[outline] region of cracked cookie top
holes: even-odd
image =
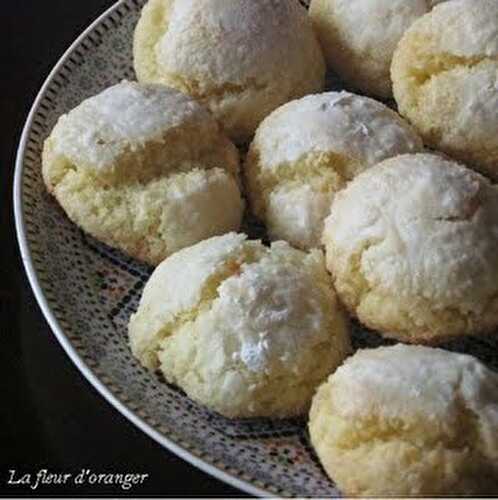
[[[456,335],[476,333],[493,329],[498,323],[498,190],[484,177],[454,162],[432,154],[401,155],[384,161],[355,178],[335,199],[330,216],[325,223],[324,237],[328,268],[332,272],[338,293],[348,307],[364,324],[385,334],[406,341],[434,343]]]
[[[349,335],[345,318],[337,303],[325,266],[322,253],[317,251],[307,254],[292,248],[286,243],[278,242],[267,248],[257,241],[248,241],[245,235],[232,233],[207,240],[173,255],[157,268],[146,287],[137,313],[130,319],[129,332],[133,354],[148,368],[161,370],[167,381],[178,385],[193,399],[229,417],[269,416],[279,417],[299,415],[306,411],[316,386],[342,362],[349,350]]]
[[[373,496],[410,495],[480,494],[495,492],[498,482],[498,375],[473,357],[434,348],[400,345],[359,351],[339,368],[318,391],[313,401],[309,423],[311,439],[326,470],[347,495]]]
[[[386,99],[392,97],[390,69],[393,54],[399,41],[407,29],[419,18],[431,10],[433,6],[444,0],[313,0],[310,5],[310,14],[322,45],[328,65],[344,79],[360,91]]]
[[[422,136],[426,144],[443,151],[494,179],[498,178],[498,70],[498,3],[494,0],[456,0],[438,5],[432,11],[415,22],[402,38],[394,55],[391,71],[394,95],[401,114],[410,120]]]
[[[224,126],[229,135],[239,142],[248,140],[261,120],[275,108],[287,101],[321,89],[324,83],[325,67],[322,54],[305,9],[297,1],[279,0],[150,0],[143,10],[135,35],[134,62],[137,75],[140,81],[164,83],[186,92],[208,106]]]
[[[209,237],[239,228],[242,217],[243,203],[238,184],[238,151],[223,133],[209,112],[191,98],[173,89],[160,85],[143,85],[133,82],[124,81],[86,100],[66,114],[61,116],[44,145],[42,167],[44,181],[49,192],[53,194],[71,219],[90,235],[147,263],[158,264],[173,252]]]
[[[401,154],[423,151],[423,143],[409,124],[388,107],[372,99],[345,92],[328,92],[309,96],[287,103],[276,110],[262,122],[251,145],[244,170],[252,209],[267,225],[271,238],[287,240],[296,247],[306,249],[320,246],[324,219],[328,216],[334,194],[359,173],[384,159]]]

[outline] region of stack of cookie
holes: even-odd
[[[146,286],[138,310],[129,321],[131,351],[147,369],[161,371],[168,382],[181,387],[193,400],[229,418],[300,416],[310,411],[310,438],[328,474],[347,495],[445,495],[498,493],[498,375],[468,355],[456,354],[434,347],[451,338],[495,332],[498,321],[498,191],[491,181],[498,179],[498,2],[494,0],[312,0],[309,12],[296,0],[149,0],[134,33],[134,61],[138,82],[122,82],[87,100],[59,120],[44,146],[43,175],[47,187],[76,224],[99,240],[156,267]],[[368,328],[402,344],[352,353],[348,313]],[[265,223],[271,247],[239,233],[245,212]],[[326,66],[341,78],[347,91],[324,93]],[[374,98],[389,99],[394,96],[400,115]]]

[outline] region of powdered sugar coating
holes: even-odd
[[[178,74],[198,80],[210,79],[204,84],[221,86],[228,82],[235,84],[245,84],[251,80],[264,84],[268,75],[275,72],[274,64],[282,65],[281,58],[285,57],[291,52],[299,54],[301,43],[309,45],[309,32],[303,9],[298,2],[289,2],[285,0],[255,0],[250,2],[237,0],[229,2],[222,0],[183,0],[172,2],[167,29],[156,47],[156,56],[161,69],[169,73]],[[219,44],[209,55],[198,52],[199,48],[206,50],[206,46],[196,42],[195,37],[204,35],[195,33],[200,28]]]
[[[205,241],[175,254],[158,267],[147,285],[137,313],[131,318],[129,332],[133,352],[147,367],[161,369],[167,380],[180,386],[190,397],[227,416],[287,416],[301,414],[308,406],[314,389],[345,357],[349,349],[349,336],[344,317],[338,306],[325,269],[321,252],[301,253],[282,241],[267,248],[258,242],[246,240],[245,236],[232,233]],[[186,283],[185,290],[176,286],[178,282]]]
[[[201,105],[177,91],[160,85],[145,85],[124,81],[86,100],[59,120],[43,146],[43,175],[48,191],[54,195],[72,220],[96,238],[139,259],[156,265],[173,252],[209,237],[239,228],[244,207],[238,184],[238,153],[234,145],[222,134],[216,121]]]
[[[168,131],[188,123],[194,123],[201,131],[215,128],[214,122],[207,110],[187,96],[171,88],[157,85],[143,86],[133,82],[124,81],[119,84],[109,88],[97,95],[84,101],[70,113],[60,118],[51,135],[55,155],[63,155],[76,164],[99,169],[112,167],[115,161],[128,150],[135,150],[144,146],[147,142],[160,139]]]
[[[430,34],[429,44],[443,53],[467,58],[476,57],[485,57],[496,58],[498,54],[498,22],[496,17],[498,9],[495,0],[457,0],[452,3],[443,3],[435,7],[431,14],[414,27],[414,31],[427,29]]]
[[[252,205],[257,215],[265,221],[273,238],[283,238],[299,248],[312,248],[320,245],[324,219],[329,213],[331,203],[336,192],[355,176],[371,166],[385,159],[399,154],[422,151],[423,146],[421,140],[409,125],[394,112],[382,104],[371,99],[346,92],[330,92],[305,97],[282,106],[265,119],[258,129],[250,150],[245,170]]]
[[[318,34],[329,66],[338,72],[341,77],[360,91],[386,99],[391,96],[390,66],[393,54],[399,41],[407,29],[419,18],[431,10],[434,5],[443,1],[410,0],[312,0],[310,8],[310,14]]]
[[[385,161],[359,176],[337,196],[325,225],[324,238],[329,269],[333,274],[338,293],[354,314],[367,325],[380,330],[387,335],[414,342],[434,342],[451,336],[491,330],[498,324],[498,258],[496,252],[498,241],[498,191],[486,179],[462,166],[436,155],[420,154],[401,156]]]
[[[284,183],[276,188],[270,193],[266,207],[265,218],[272,238],[281,238],[292,243],[299,248],[310,248],[319,246],[323,230],[323,223],[325,218],[329,214],[334,192],[321,192],[306,183],[294,182],[292,183]]]
[[[354,164],[347,174],[350,179],[368,167],[397,154],[417,151],[422,148],[421,140],[410,126],[393,111],[381,103],[369,98],[343,91],[325,93],[308,96],[291,102],[281,107],[264,120],[259,128],[253,144],[258,149],[262,169],[276,169],[281,164],[297,162],[305,155],[323,152],[332,152],[350,159]]]
[[[190,94],[209,107],[233,139],[238,142],[248,140],[261,120],[278,106],[292,99],[321,89],[324,83],[325,67],[321,51],[304,8],[297,1],[277,0],[231,0],[150,0],[144,9],[135,34],[135,68],[140,81],[166,83]]]
[[[456,423],[458,410],[458,402],[456,398],[460,396],[466,406],[478,415],[484,433],[489,440],[488,445],[498,455],[498,398],[495,393],[498,382],[498,374],[488,369],[474,357],[467,355],[450,353],[444,350],[418,346],[399,345],[360,351],[337,370],[332,379],[334,390],[334,408],[340,416],[347,419],[366,418],[379,409],[385,418],[396,419],[427,418],[436,419],[451,425]]]
[[[476,495],[494,492],[498,483],[498,399],[496,392],[498,385],[498,374],[488,369],[475,358],[438,349],[401,345],[360,351],[346,361],[319,390],[314,399],[310,417],[311,439],[326,470],[346,494],[367,496],[456,495]]]
[[[494,0],[456,0],[436,6],[433,11],[420,19],[405,33],[394,54],[392,66],[392,75],[394,94],[401,114],[411,121],[428,145],[443,151],[460,161],[493,178],[498,178],[498,140],[496,132],[498,128],[498,90],[497,86],[498,64],[498,3]]]

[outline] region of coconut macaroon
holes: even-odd
[[[412,122],[428,145],[442,150],[455,158],[498,180],[498,2],[494,0],[455,0],[435,7],[433,11],[414,23],[401,40],[393,58],[392,75],[394,93],[400,112]]]
[[[153,274],[145,288],[137,313],[130,318],[129,331],[132,353],[148,368],[161,370],[167,381],[180,387],[194,400],[228,417],[285,417],[304,414],[307,410],[316,387],[343,361],[350,349],[349,334],[345,317],[338,305],[320,250],[307,254],[291,248],[286,242],[275,243],[269,249],[257,241],[248,241],[245,235],[232,233],[224,236],[212,238],[175,254],[162,263]]]
[[[246,142],[266,115],[285,102],[322,89],[324,84],[325,66],[321,50],[304,7],[298,1],[276,0],[149,0],[143,11],[135,32],[134,51],[135,70],[140,81],[164,83],[191,95],[209,108],[224,127],[229,136],[238,142]]]
[[[326,220],[324,234],[328,267],[333,276],[337,292],[345,305],[362,323],[386,336],[408,342],[433,344],[456,336],[492,331],[498,324],[498,189],[482,176],[454,162],[432,154],[402,155],[382,162],[354,179],[334,200],[330,217]]]
[[[250,147],[245,168],[248,193],[253,211],[266,225],[272,239],[285,239],[298,248],[306,249],[320,246],[324,219],[329,215],[331,203],[336,193],[353,177],[367,168],[387,158],[401,154],[421,151],[423,147],[421,140],[410,126],[394,112],[385,106],[371,99],[344,92],[330,92],[305,97],[282,106],[265,119],[258,129],[254,140]]]
[[[125,81],[85,101],[59,120],[45,144],[43,154],[43,175],[48,191],[54,195],[71,219],[84,230],[96,238],[150,264],[157,264],[173,252],[209,237],[238,229],[242,219],[243,205],[238,185],[238,153],[234,145],[220,132],[219,127],[208,111],[188,97],[175,90],[156,85],[140,85]]]
[[[365,496],[475,495],[496,494],[498,484],[498,374],[487,368],[475,358],[430,347],[398,345],[358,352],[350,358],[321,386],[313,400],[309,425],[311,440],[326,471],[346,496]]]
[[[348,83],[362,92],[382,98],[392,97],[390,70],[393,53],[404,32],[420,17],[430,11],[434,5],[445,0],[311,0],[310,13],[324,52],[327,63],[334,70]]]

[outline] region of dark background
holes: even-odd
[[[12,201],[12,182],[17,144],[28,111],[41,85],[52,67],[70,44],[96,17],[112,4],[114,0],[18,0],[2,2],[0,20],[0,200],[1,204],[0,221],[0,496],[36,495],[55,496],[124,495],[120,488],[82,486],[74,487],[41,488],[33,492],[26,488],[6,485],[9,469],[34,473],[43,467],[55,472],[77,472],[82,468],[89,468],[97,472],[148,473],[151,477],[143,486],[134,488],[126,494],[133,496],[242,496],[239,492],[213,479],[177,458],[140,432],[98,395],[67,358],[49,329],[33,297],[21,264],[14,230]]]

